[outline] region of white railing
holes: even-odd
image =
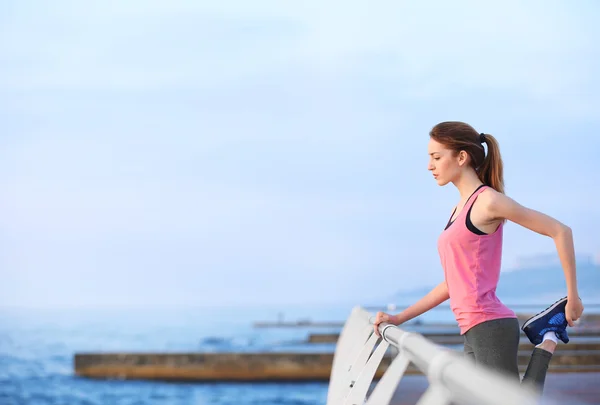
[[[428,378],[429,386],[419,400],[417,405],[448,405],[452,404],[487,405],[538,405],[543,402],[537,392],[499,374],[477,368],[470,362],[463,358],[460,352],[439,346],[417,333],[407,332],[391,324],[379,324],[380,338],[375,334],[370,313],[360,307],[355,307],[344,326],[337,343],[332,366],[327,401],[327,405],[386,405],[390,403],[407,368],[412,363]],[[397,349],[397,353],[375,386],[370,393],[377,371],[390,345]]]

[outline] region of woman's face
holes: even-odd
[[[429,161],[428,168],[432,173],[438,185],[443,186],[455,180],[459,175],[464,163],[462,154],[454,155],[453,151],[447,148],[442,144],[431,138],[428,147]]]

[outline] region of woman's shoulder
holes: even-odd
[[[506,197],[504,194],[497,191],[490,186],[486,186],[479,194],[477,198],[478,205],[485,210],[489,210],[492,209],[499,204],[502,204],[502,202]]]
[[[502,199],[500,198],[506,197],[504,194],[499,192],[492,187],[491,186],[485,185],[479,194],[478,199],[487,200]]]
[[[510,214],[517,212],[521,212],[523,208],[519,203],[510,197],[503,193],[499,192],[491,187],[486,187],[480,194],[478,197],[480,208],[484,210],[487,214],[494,218],[505,218]]]

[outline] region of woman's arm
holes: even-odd
[[[576,274],[575,254],[572,231],[570,227],[547,215],[523,206],[507,196],[496,191],[489,193],[482,193],[482,199],[488,215],[494,220],[506,219],[538,233],[553,238],[564,273],[566,282],[568,301],[566,311],[566,315],[569,325],[573,327],[573,321],[578,320],[583,311],[583,306],[579,298]]]
[[[408,321],[424,313],[445,301],[449,299],[449,295],[447,285],[445,281],[443,281],[435,287],[421,299],[397,315],[392,315],[382,312],[378,312],[374,324],[375,333],[379,336],[378,325],[383,322],[387,322],[395,325],[399,325]]]
[[[437,306],[449,298],[448,288],[445,280],[435,287],[421,299],[398,314],[391,316],[389,322],[398,325],[406,322],[424,313]]]

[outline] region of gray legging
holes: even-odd
[[[518,359],[517,359],[520,335],[519,321],[515,318],[504,318],[481,323],[468,330],[464,336],[464,352],[466,357],[477,364],[486,366],[503,373],[514,377],[519,381]],[[534,349],[521,384],[528,384],[542,392],[547,371],[552,354],[546,350],[535,348]]]

